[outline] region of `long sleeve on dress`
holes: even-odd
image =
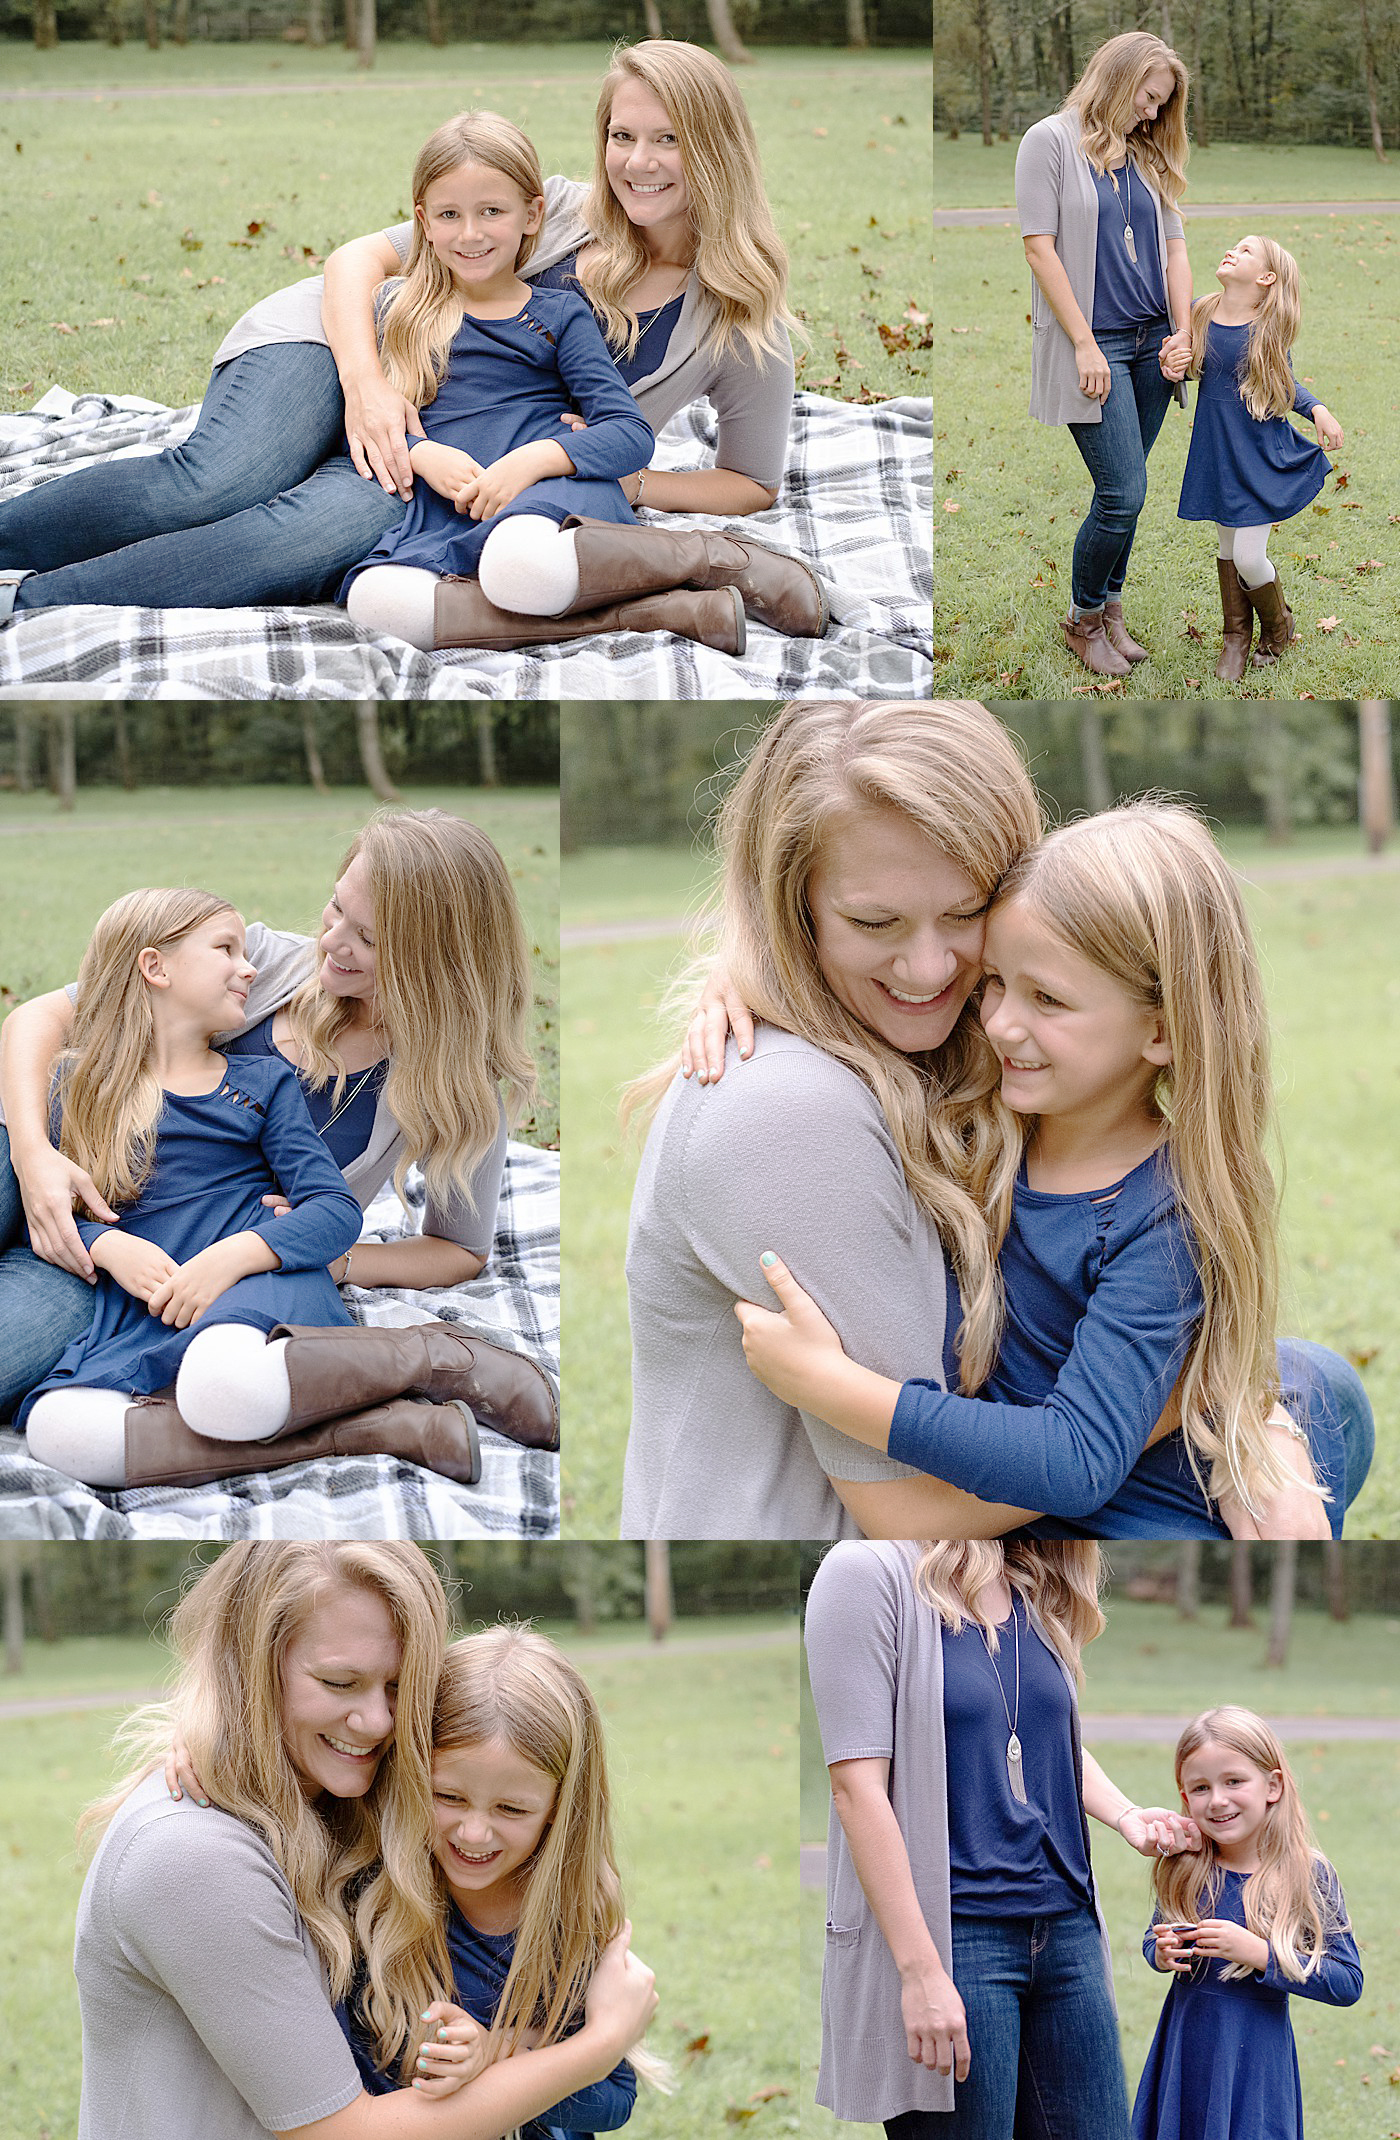
[[[579,477],[620,478],[649,464],[655,436],[617,370],[591,312],[582,298],[573,300],[559,329],[556,351],[559,374],[587,422],[588,429],[559,435]]]
[[[262,1151],[293,1210],[279,1218],[269,1209],[248,1228],[266,1239],[285,1271],[327,1266],[358,1241],[364,1216],[312,1124],[293,1069],[286,1063],[268,1096],[261,1137]]]

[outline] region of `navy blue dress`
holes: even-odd
[[[1178,513],[1187,520],[1212,520],[1229,527],[1261,526],[1296,515],[1318,495],[1332,469],[1320,446],[1305,439],[1285,416],[1260,421],[1249,414],[1238,388],[1247,353],[1248,326],[1224,326],[1210,322]],[[1307,418],[1317,406],[1317,399],[1295,380],[1295,409]]]
[[[535,483],[489,520],[474,522],[418,477],[405,516],[346,577],[336,598],[343,603],[354,580],[369,565],[391,562],[444,575],[473,578],[486,535],[507,515],[529,513],[562,522],[573,514],[634,525],[635,519],[618,480],[648,464],[655,438],[618,372],[589,305],[577,294],[564,289],[532,288],[520,312],[507,320],[464,319],[451,348],[446,375],[433,402],[420,412],[427,437],[467,452],[484,467],[525,443],[548,441],[564,445],[577,473]],[[571,408],[585,417],[588,429],[570,433],[558,421]]]
[[[50,1389],[82,1385],[148,1395],[170,1386],[192,1337],[217,1323],[245,1323],[269,1332],[282,1321],[320,1326],[352,1324],[327,1267],[360,1237],[362,1210],[312,1126],[295,1070],[279,1056],[225,1057],[225,1075],[213,1093],[192,1097],[165,1093],[152,1171],[136,1202],[120,1213],[121,1230],[160,1245],[177,1263],[238,1232],[257,1232],[276,1250],[281,1268],[241,1279],[216,1299],[196,1322],[181,1331],[166,1326],[105,1272],[99,1274],[93,1323],[64,1353],[45,1382],[25,1399],[16,1421],[21,1427],[36,1397]],[[294,1207],[278,1219],[260,1199],[279,1187]],[[80,1219],[77,1227],[89,1249],[107,1227]]]
[[[1359,1999],[1364,1981],[1351,1929],[1333,1931],[1316,1970],[1303,1984],[1284,1976],[1272,1954],[1267,1970],[1237,1981],[1223,1981],[1224,1961],[1202,1957],[1187,1974],[1173,1976],[1139,2086],[1132,2115],[1132,2140],[1303,2140],[1301,2085],[1288,2005],[1290,1995],[1346,2007]],[[1205,1915],[1243,1925],[1243,1875],[1225,1870],[1223,1890],[1215,1903],[1202,1905]],[[1324,1859],[1314,1871],[1329,1913],[1344,1919],[1345,1907],[1336,1874]],[[1143,1943],[1149,1961],[1156,1946],[1149,1932]]]

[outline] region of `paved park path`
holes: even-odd
[[[1332,202],[1289,202],[1262,204],[1253,202],[1181,204],[1181,212],[1186,219],[1219,219],[1235,217],[1246,209],[1252,214],[1268,216],[1346,216],[1387,215],[1400,213],[1400,201],[1336,201]],[[1018,220],[1014,207],[934,210],[933,223],[938,228],[1016,225]]]
[[[93,85],[65,88],[26,88],[0,92],[0,102],[47,101],[75,101],[115,103],[138,99],[177,97],[266,97],[270,95],[321,95],[338,92],[383,89],[441,92],[442,77],[423,78],[374,75],[372,71],[321,81],[289,81],[278,84],[266,80],[226,84],[188,83],[140,85]],[[575,77],[533,77],[518,85],[532,89],[574,86]],[[478,80],[491,75],[491,67],[478,62],[455,70],[456,74]]]

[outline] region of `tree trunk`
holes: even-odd
[[[1160,21],[1159,34],[1163,42],[1169,46],[1172,44],[1172,16],[1170,0],[1160,0]]]
[[[1251,1548],[1248,1541],[1235,1541],[1231,1547],[1229,1583],[1230,1614],[1228,1624],[1231,1628],[1242,1629],[1252,1626],[1252,1563]]]
[[[359,34],[359,0],[344,0],[345,14],[344,48],[352,52],[357,49]]]
[[[446,38],[442,20],[441,0],[425,0],[427,33],[429,43],[437,48],[445,45]]]
[[[846,0],[847,45],[850,49],[868,49],[869,37],[863,0]]]
[[[398,802],[401,798],[389,777],[383,760],[378,723],[379,709],[376,700],[356,704],[357,737],[362,764],[368,784],[381,802]],[[365,0],[365,4],[372,12],[374,0]]]
[[[492,710],[486,707],[479,707],[474,713],[478,749],[480,785],[490,789],[499,785],[499,773],[496,753]]]
[[[575,1622],[580,1634],[587,1636],[595,1632],[597,1624],[597,1607],[596,1584],[597,1566],[594,1543],[576,1540],[566,1547],[568,1572],[565,1585],[573,1605]]]
[[[23,1572],[23,1546],[17,1541],[5,1541],[0,1547],[0,1566],[3,1566],[5,1671],[7,1675],[17,1675],[23,1672],[24,1631],[22,1578]]]
[[[158,50],[161,44],[157,0],[144,0],[145,41],[149,49]]]
[[[376,0],[358,0],[357,67],[363,71],[374,67],[377,36]],[[347,0],[347,4],[353,5],[355,0]]]
[[[175,0],[172,22],[172,42],[178,47],[186,47],[188,39],[189,0]]]
[[[1350,1617],[1347,1571],[1349,1558],[1340,1541],[1330,1540],[1323,1544],[1325,1594],[1329,1617],[1336,1622],[1346,1622]]]
[[[326,41],[326,21],[323,0],[307,0],[306,28],[308,47],[323,48]]]
[[[661,40],[665,34],[663,27],[657,0],[644,0],[644,16],[647,38]]]
[[[1361,817],[1368,852],[1379,855],[1385,848],[1394,829],[1395,805],[1391,762],[1389,706],[1382,701],[1361,701],[1359,709],[1360,782]]]
[[[1203,0],[1195,0],[1192,14],[1191,33],[1191,55],[1189,63],[1190,79],[1196,90],[1192,130],[1198,144],[1203,148],[1209,147],[1209,113],[1205,80],[1201,68],[1201,20]]]
[[[994,142],[991,120],[991,88],[992,54],[988,23],[988,0],[976,0],[975,14],[978,48],[978,66],[983,146],[992,146]]]
[[[17,792],[23,794],[31,791],[33,783],[30,756],[31,733],[30,716],[27,711],[16,708],[14,715],[15,739],[15,776]]]
[[[731,66],[752,63],[751,58],[734,28],[728,0],[705,0],[713,39],[723,59]]]
[[[659,1643],[664,1640],[672,1624],[674,1609],[668,1543],[661,1541],[646,1541],[645,1546],[645,1584],[647,1620],[652,1640]]]
[[[1086,706],[1081,707],[1079,720],[1081,761],[1087,805],[1090,812],[1097,813],[1108,810],[1112,804],[1112,795],[1107,771],[1102,711]]]
[[[1201,1540],[1182,1541],[1178,1546],[1176,1599],[1178,1618],[1185,1620],[1195,1620],[1199,1613],[1199,1593],[1201,1554]]]
[[[34,0],[33,15],[33,38],[36,49],[46,50],[57,48],[58,37],[55,0]]]
[[[1374,52],[1366,0],[1360,0],[1360,9],[1363,55],[1370,126],[1373,148],[1378,160],[1384,164],[1387,160],[1384,147],[1378,104]]]
[[[52,713],[52,782],[61,812],[72,812],[75,801],[75,735],[76,711],[70,707]]]
[[[303,706],[302,719],[303,743],[310,783],[317,794],[326,795],[330,792],[325,776],[318,743],[314,705],[309,702]]]
[[[105,12],[106,32],[106,41],[109,47],[118,48],[123,46],[125,35],[123,9],[123,0],[108,0]]]
[[[1261,707],[1256,710],[1254,743],[1257,768],[1254,785],[1262,792],[1265,809],[1266,837],[1271,844],[1287,844],[1292,836],[1291,806],[1287,780],[1285,738],[1279,714],[1275,708]]]
[[[1296,1541],[1285,1541],[1274,1544],[1274,1563],[1271,1587],[1269,1640],[1266,1661],[1268,1667],[1281,1669],[1286,1665],[1290,1643],[1296,1580],[1298,1547]]]
[[[114,745],[120,784],[123,790],[129,792],[135,787],[130,755],[130,744],[126,708],[120,703],[114,713]]]

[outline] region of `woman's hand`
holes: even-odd
[[[449,2002],[435,2002],[419,2017],[429,2025],[429,2033],[420,2047],[415,2063],[414,2089],[434,2100],[453,2094],[480,2074],[491,2061],[491,2036],[467,2012]]]
[[[1266,1941],[1231,1921],[1207,1920],[1196,1925],[1186,1937],[1198,1958],[1203,1956],[1240,1964],[1259,1972],[1266,1970],[1270,1959],[1270,1950]]]
[[[482,473],[481,464],[464,451],[433,440],[425,440],[413,448],[413,471],[459,511],[464,511],[473,487]]]
[[[572,474],[575,469],[563,445],[552,441],[536,441],[517,447],[481,470],[474,484],[464,485],[456,501],[456,509],[478,521],[491,518],[533,485],[549,478]]]
[[[1088,397],[1103,403],[1107,400],[1111,386],[1111,369],[1094,339],[1090,335],[1074,344],[1080,391]]]
[[[190,1751],[178,1733],[165,1759],[164,1777],[170,1797],[178,1802],[187,1792],[201,1807],[208,1807],[210,1802],[194,1766]]]
[[[1344,444],[1344,432],[1331,413],[1320,403],[1315,403],[1312,413],[1312,417],[1320,444],[1329,451],[1340,450]]]
[[[838,1332],[770,1250],[759,1259],[769,1283],[781,1304],[780,1313],[767,1310],[745,1301],[735,1302],[735,1312],[743,1328],[742,1344],[748,1366],[762,1383],[788,1404],[809,1411],[846,1358]]]
[[[901,2004],[908,2054],[913,2062],[962,2082],[968,2077],[971,2061],[964,2006],[952,1980],[943,1969],[924,1969],[903,1979]]]
[[[1152,1927],[1155,1949],[1153,1966],[1160,1971],[1182,1974],[1190,1972],[1193,1955],[1182,1950],[1197,1928],[1193,1926],[1185,1929],[1160,1921]]]
[[[616,2045],[615,2063],[640,2041],[652,2019],[658,2003],[653,1972],[630,1952],[631,1924],[628,1920],[600,1956],[585,1996],[585,2022],[602,2030]]]
[[[754,1048],[754,1026],[751,1012],[734,989],[726,968],[719,963],[712,967],[682,1043],[680,1068],[685,1079],[697,1074],[702,1085],[722,1079],[728,1035],[733,1033],[741,1060],[749,1060]]]
[[[94,1265],[74,1222],[74,1202],[82,1203],[95,1219],[115,1224],[119,1217],[101,1196],[87,1172],[46,1143],[20,1155],[12,1149],[11,1156],[29,1228],[31,1246],[37,1256],[95,1284]]]
[[[1279,1463],[1297,1482],[1270,1495],[1254,1516],[1235,1495],[1222,1496],[1218,1509],[1233,1538],[1330,1540],[1332,1533],[1325,1505],[1319,1490],[1308,1441],[1298,1435],[1284,1406],[1275,1405],[1265,1425],[1268,1437]]]
[[[111,1232],[98,1236],[93,1245],[92,1256],[97,1268],[107,1271],[126,1292],[149,1306],[155,1294],[162,1289],[178,1271],[178,1266],[168,1254],[153,1243],[114,1228]]]
[[[1189,366],[1192,342],[1190,328],[1177,331],[1165,339],[1159,348],[1158,355],[1159,366],[1165,378],[1174,382],[1182,380]]]
[[[1188,1817],[1161,1807],[1129,1807],[1114,1824],[1125,1842],[1138,1853],[1149,1858],[1179,1854],[1184,1851],[1197,1852],[1202,1848],[1201,1832],[1195,1822]]]
[[[148,1311],[170,1327],[182,1330],[197,1320],[207,1307],[241,1278],[269,1266],[256,1256],[250,1261],[250,1242],[262,1249],[261,1237],[244,1233],[232,1236],[199,1252],[182,1265],[172,1267],[170,1274],[147,1298]]]
[[[377,479],[382,488],[407,500],[412,495],[413,467],[409,457],[408,437],[424,437],[422,421],[414,405],[392,387],[378,368],[344,383],[346,430],[352,462],[362,477]]]

